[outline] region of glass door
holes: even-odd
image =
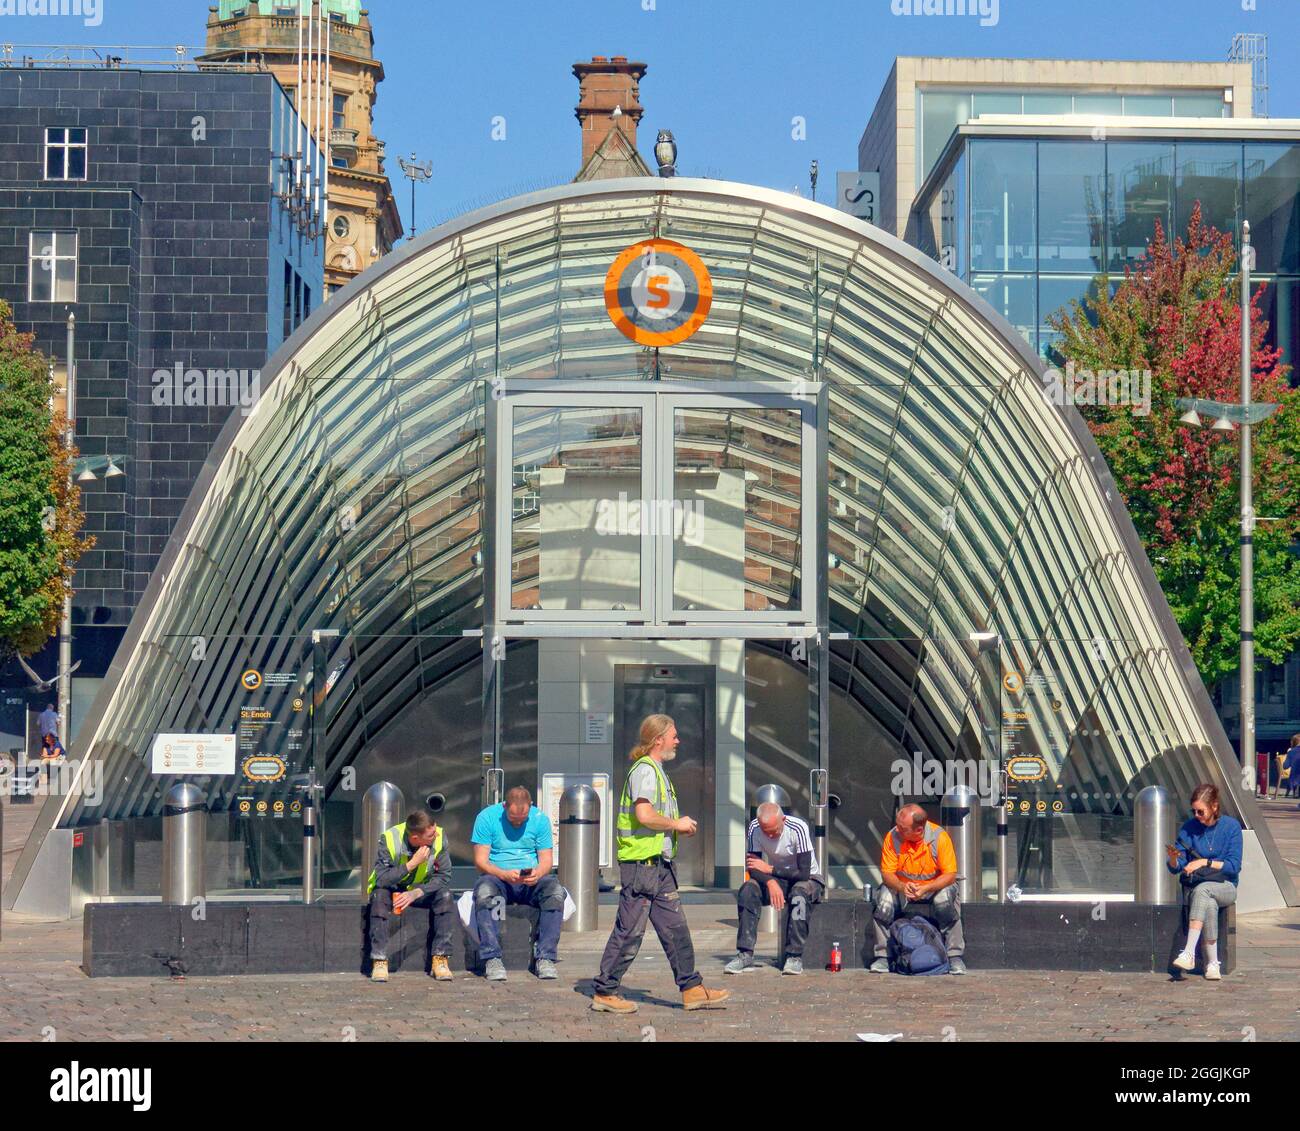
[[[505,394],[498,406],[496,608],[502,624],[559,622],[674,628],[730,624],[807,625],[816,617],[816,391],[792,395],[742,388],[722,394],[701,386],[620,384],[618,389],[565,387]]]

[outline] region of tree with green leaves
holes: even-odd
[[[8,304],[0,300],[0,662],[39,650],[58,629],[65,595],[70,591],[77,560],[94,542],[81,534],[80,492],[69,478],[76,452],[65,447],[66,418],[52,408],[52,386],[47,359],[32,346],[32,335],[17,332]]]
[[[1078,370],[1125,369],[1151,372],[1151,412],[1143,416],[1127,406],[1101,405],[1081,408],[1123,497],[1205,683],[1211,687],[1238,670],[1240,634],[1239,487],[1240,435],[1184,425],[1174,401],[1187,396],[1234,403],[1240,401],[1241,321],[1237,259],[1230,236],[1204,224],[1198,204],[1185,237],[1169,242],[1160,224],[1143,258],[1129,270],[1113,296],[1104,275],[1086,300],[1047,318],[1061,338],[1055,350]],[[1290,550],[1300,539],[1300,391],[1290,388],[1279,351],[1265,346],[1266,325],[1260,310],[1263,284],[1251,294],[1253,400],[1281,406],[1270,420],[1254,428],[1255,556],[1257,656],[1280,665],[1300,641],[1300,559]]]

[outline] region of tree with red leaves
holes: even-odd
[[[1151,371],[1150,414],[1136,413],[1131,406],[1106,405],[1081,408],[1124,499],[1205,683],[1211,687],[1238,670],[1240,625],[1239,496],[1240,436],[1181,424],[1175,399],[1196,397],[1232,403],[1240,401],[1241,321],[1237,259],[1230,236],[1203,223],[1198,203],[1185,237],[1170,244],[1160,223],[1144,257],[1130,269],[1112,297],[1104,276],[1088,299],[1047,319],[1061,337],[1056,351],[1077,368]],[[1267,327],[1259,308],[1265,284],[1251,294],[1253,400],[1281,405],[1272,418],[1254,429],[1255,561],[1257,655],[1280,665],[1300,641],[1300,560],[1290,550],[1300,539],[1300,390],[1290,389],[1279,351],[1264,346]]]

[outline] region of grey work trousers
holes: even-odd
[[[681,905],[675,871],[671,861],[658,857],[650,861],[620,863],[621,890],[615,925],[604,951],[594,989],[599,995],[617,995],[626,972],[638,953],[648,920],[654,928],[667,957],[679,990],[683,992],[703,983],[696,969],[694,952],[688,924]]]

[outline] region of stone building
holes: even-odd
[[[272,72],[304,115],[320,121],[315,135],[329,162],[326,249],[326,298],[391,250],[404,231],[385,167],[385,143],[375,136],[373,119],[378,85],[384,78],[383,64],[375,57],[373,28],[359,0],[223,0],[209,10],[204,61],[256,60]],[[303,86],[318,93],[299,96],[298,47],[310,14],[323,15],[329,56],[328,89],[324,75]]]

